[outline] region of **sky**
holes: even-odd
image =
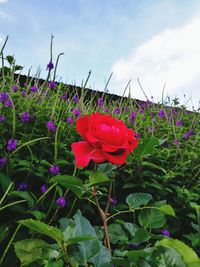
[[[8,34],[9,38],[4,53],[14,55],[18,64],[24,66],[23,74],[27,74],[30,68],[33,76],[37,71],[38,67],[41,71],[41,77],[46,78],[46,66],[50,58],[50,38],[53,33],[53,62],[55,63],[58,53],[64,53],[59,62],[56,80],[78,85],[87,78],[88,72],[93,71],[87,86],[93,89],[103,91],[110,74],[113,73],[108,88],[110,93],[122,95],[127,83],[131,80],[129,88],[131,96],[137,99],[144,99],[154,97],[154,102],[161,101],[162,95],[171,99],[178,97],[182,105],[187,102],[188,107],[198,109],[200,97],[200,0],[55,0],[0,0],[0,49]],[[139,81],[145,93],[140,88]]]

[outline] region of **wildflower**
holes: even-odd
[[[127,112],[129,111],[129,107],[127,105],[125,108],[126,113]]]
[[[73,124],[74,123],[74,119],[72,117],[68,117],[67,120],[68,123]]]
[[[103,107],[103,98],[99,98],[97,102],[98,103],[98,107],[101,108]]]
[[[51,60],[47,65],[46,71],[47,70],[52,70],[54,67],[54,65]]]
[[[177,108],[172,108],[172,111],[174,115],[177,115],[178,113],[176,109]]]
[[[13,85],[12,88],[13,92],[17,92],[18,90],[18,86],[17,85]]]
[[[130,123],[132,123],[135,118],[136,118],[137,114],[136,112],[132,112],[132,114],[131,112],[129,118],[130,116]]]
[[[40,189],[42,193],[45,193],[48,189],[46,185],[47,184],[43,184]]]
[[[170,233],[167,229],[163,229],[161,232],[161,234],[167,237],[170,237]]]
[[[176,123],[176,127],[178,127],[182,126],[182,120],[180,118]]]
[[[23,182],[19,184],[18,187],[18,191],[23,191],[27,190],[28,187],[26,183]]]
[[[8,94],[6,92],[2,92],[1,94],[0,92],[0,102],[3,103],[8,100]]]
[[[119,115],[121,113],[121,109],[118,107],[119,108],[115,108],[113,112],[115,114]]]
[[[140,134],[137,132],[135,132],[135,138],[140,138]]]
[[[24,82],[23,87],[26,87],[28,85],[25,83]]]
[[[6,117],[4,116],[6,115],[0,115],[0,122],[4,122]]]
[[[140,108],[139,112],[140,114],[144,114],[144,109],[142,108]]]
[[[0,158],[0,168],[1,168],[6,164],[7,160],[7,158],[3,157],[4,158]]]
[[[64,197],[59,197],[56,202],[58,206],[64,208],[66,205],[66,201]]]
[[[116,205],[117,203],[117,198],[115,197],[110,197],[109,201],[111,205]]]
[[[182,136],[182,138],[186,140],[190,137],[188,133],[184,133]]]
[[[51,89],[52,90],[56,88],[56,83],[54,81],[50,81],[48,86],[50,90]]]
[[[25,97],[26,93],[27,92],[23,90],[21,93],[21,96],[24,97]]]
[[[176,140],[175,141],[174,139],[173,144],[178,146],[180,143],[180,141]]]
[[[194,135],[194,130],[192,129],[190,129],[188,133],[190,135],[188,136]]]
[[[23,112],[21,116],[21,121],[24,123],[29,122],[30,118],[30,114],[27,112]]]
[[[56,131],[56,127],[53,121],[48,121],[47,123],[47,127],[50,132],[55,132]]]
[[[57,165],[51,165],[50,170],[49,168],[49,172],[53,175],[57,175],[59,172],[59,166]]]
[[[12,109],[12,102],[9,100],[7,100],[4,104],[5,106],[11,109]]]
[[[109,110],[107,106],[104,110],[105,113],[108,113]]]
[[[78,109],[73,109],[73,114],[77,117],[79,117],[81,113],[82,112]]]
[[[62,100],[66,100],[67,98],[67,93],[65,93],[60,97]]]
[[[152,101],[148,100],[143,104],[148,108],[152,106]]]
[[[13,139],[9,139],[7,145],[7,149],[8,151],[12,151],[16,149],[17,145],[17,140]]]
[[[75,103],[78,103],[79,99],[79,97],[78,96],[74,96],[73,99]]]
[[[161,108],[158,114],[158,117],[163,118],[165,117],[165,111],[162,109]]]
[[[28,90],[31,92],[36,93],[38,91],[38,87],[37,86],[33,86]]]

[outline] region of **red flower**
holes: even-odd
[[[92,160],[97,163],[101,163],[105,161],[108,161],[114,164],[124,164],[129,153],[135,149],[138,144],[138,139],[134,137],[134,132],[132,129],[128,129],[124,123],[120,120],[115,119],[111,115],[105,114],[103,115],[97,112],[89,116],[86,115],[77,119],[76,124],[76,128],[80,135],[83,137],[84,141],[76,142],[71,145],[73,151],[75,156],[76,162],[76,167],[85,167],[89,164],[90,160]]]

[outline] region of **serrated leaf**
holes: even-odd
[[[145,193],[135,193],[128,195],[126,199],[126,203],[128,204],[130,208],[134,209],[135,208],[139,208],[140,206],[148,204],[149,202],[152,198],[153,197],[149,194]]]
[[[166,204],[161,206],[160,205],[159,210],[167,215],[174,216],[175,216],[175,212],[171,205]]]
[[[141,210],[138,217],[139,222],[142,227],[147,228],[159,228],[163,226],[165,224],[166,220],[163,213],[160,211],[156,209],[150,208],[146,209],[146,208],[142,210]]]

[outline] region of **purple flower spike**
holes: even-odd
[[[44,185],[42,185],[40,189],[42,193],[45,193],[48,189],[45,183]]]
[[[161,232],[161,234],[167,237],[170,237],[170,233],[167,229],[163,229]]]
[[[4,116],[6,115],[0,115],[0,122],[4,122],[6,117]]]
[[[12,151],[16,149],[17,145],[17,140],[13,139],[9,139],[7,145],[7,149],[8,151]]]
[[[180,118],[176,123],[176,127],[178,127],[182,126],[182,120]]]
[[[49,168],[49,172],[53,175],[57,175],[59,172],[59,166],[57,165],[51,165],[50,170]]]
[[[135,118],[136,118],[137,114],[136,112],[132,112],[130,115],[130,123],[132,123]]]
[[[66,205],[66,201],[64,197],[59,197],[56,202],[58,206],[64,208]]]
[[[117,203],[117,198],[115,197],[110,197],[110,200],[109,201],[111,205],[116,205]]]
[[[140,138],[140,134],[137,132],[135,132],[135,138]]]
[[[173,144],[178,146],[179,144],[180,146],[180,141],[176,140],[174,140]]]
[[[113,112],[115,114],[119,115],[121,113],[121,109],[118,107],[119,108],[115,108]]]
[[[78,103],[79,99],[79,97],[78,96],[74,96],[73,99],[75,103]]]
[[[73,112],[73,114],[77,117],[79,117],[81,113],[82,112],[78,109],[74,109]]]
[[[74,123],[74,119],[72,117],[68,117],[67,120],[67,121],[69,124],[73,124]]]
[[[158,114],[159,119],[160,118],[164,118],[165,116],[165,111],[162,109],[161,109]]]
[[[0,102],[2,103],[8,100],[8,94],[6,92],[2,92],[1,94],[0,92]]]
[[[9,100],[8,100],[4,103],[5,105],[5,106],[11,109],[12,109],[12,102]]]
[[[26,183],[23,182],[19,184],[18,187],[18,191],[23,191],[27,190],[28,187]]]
[[[3,157],[5,158],[0,158],[0,168],[1,168],[6,164],[7,160],[7,158]]]
[[[56,83],[54,81],[50,81],[48,87],[50,88],[48,89],[54,90],[56,87]]]
[[[31,92],[36,93],[38,91],[38,87],[37,86],[33,86],[28,90]]]
[[[51,60],[47,65],[47,69],[45,70],[52,70],[54,67],[54,65]]]
[[[25,97],[26,93],[27,92],[23,90],[21,93],[21,96],[24,97]]]
[[[47,127],[50,132],[55,132],[56,131],[56,127],[53,121],[48,121],[47,123]]]
[[[26,123],[30,121],[30,114],[27,112],[23,112],[21,116],[21,121],[24,123]]]
[[[101,108],[103,107],[103,98],[99,98],[98,101],[98,107]]]
[[[13,85],[12,88],[13,92],[17,92],[18,90],[18,86],[17,85]]]

